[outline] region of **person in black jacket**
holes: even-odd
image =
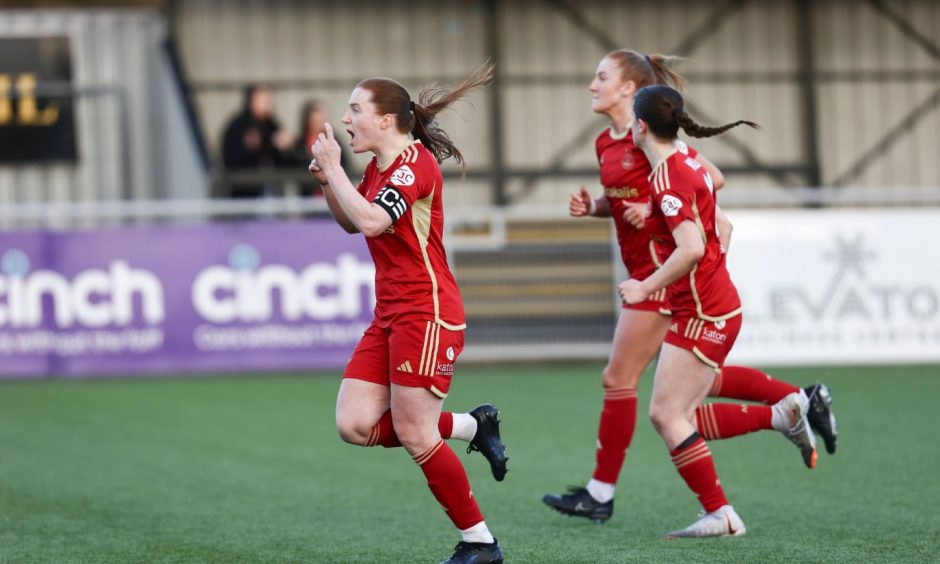
[[[282,128],[273,113],[273,93],[267,85],[252,84],[245,88],[242,111],[230,121],[224,132],[222,146],[222,154],[225,167],[229,170],[248,169],[256,170],[294,164],[289,152],[294,139],[291,134]],[[233,185],[231,189],[231,198],[247,198],[260,197],[270,193],[274,188],[269,185]]]

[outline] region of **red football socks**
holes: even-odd
[[[387,410],[373,427],[369,437],[364,446],[371,447],[378,445],[387,448],[400,447],[401,445],[394,430],[392,420],[391,411]],[[450,438],[452,432],[453,422],[453,416],[451,412],[442,412],[438,423],[440,436],[445,439]]]
[[[440,441],[427,450],[413,457],[426,476],[429,488],[456,527],[461,530],[466,530],[483,521],[483,517],[475,500],[465,471],[457,456],[444,441]]]
[[[610,484],[616,483],[625,458],[627,449],[631,443],[636,423],[637,401],[637,388],[621,387],[623,388],[606,388],[604,392],[603,408],[601,413],[598,434],[598,447],[596,453],[596,465],[593,475],[593,479]]]
[[[789,383],[778,380],[763,372],[754,368],[739,366],[724,366],[716,376],[709,394],[712,397],[721,397],[749,401],[761,402],[769,405],[777,402],[790,393],[799,392],[800,388]]]
[[[697,428],[700,435],[706,440],[725,439],[765,429],[771,429],[772,407],[764,405],[732,404],[713,403],[700,406],[696,411]]]
[[[728,503],[718,478],[711,453],[704,440],[696,435],[692,435],[690,439],[695,438],[694,442],[687,446],[677,448],[670,453],[677,470],[688,486],[697,496],[704,510],[710,513]]]

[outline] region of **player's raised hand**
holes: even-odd
[[[636,229],[641,229],[644,224],[648,209],[648,204],[639,202],[625,203],[625,209],[623,215],[623,219]]]
[[[325,125],[325,132],[319,134],[317,140],[314,144],[311,150],[316,164],[325,174],[335,170],[340,167],[340,148],[334,136],[332,126],[327,122]]]
[[[585,187],[582,185],[578,192],[571,193],[569,204],[569,214],[573,217],[582,217],[590,215],[593,203],[593,199]]]

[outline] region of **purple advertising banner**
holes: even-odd
[[[0,378],[16,377],[181,374],[212,371],[324,370],[342,368],[371,319],[374,305],[374,267],[362,238],[348,235],[329,220],[291,223],[251,223],[193,226],[161,226],[62,232],[0,232]]]

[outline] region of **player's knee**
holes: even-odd
[[[661,405],[651,401],[649,412],[649,416],[654,429],[661,434],[666,429],[667,429],[672,419],[667,409],[666,409]]]
[[[631,367],[616,365],[612,363],[608,363],[603,370],[603,385],[605,389],[613,388],[636,387],[639,377],[642,372],[635,370]]]
[[[337,418],[337,430],[340,437],[343,441],[354,445],[363,446],[366,444],[371,428],[366,428],[358,422],[353,420]]]
[[[437,434],[437,429],[427,429],[410,421],[395,421],[394,426],[395,432],[399,440],[404,448],[411,453],[419,453],[434,445],[439,438],[434,436]]]

